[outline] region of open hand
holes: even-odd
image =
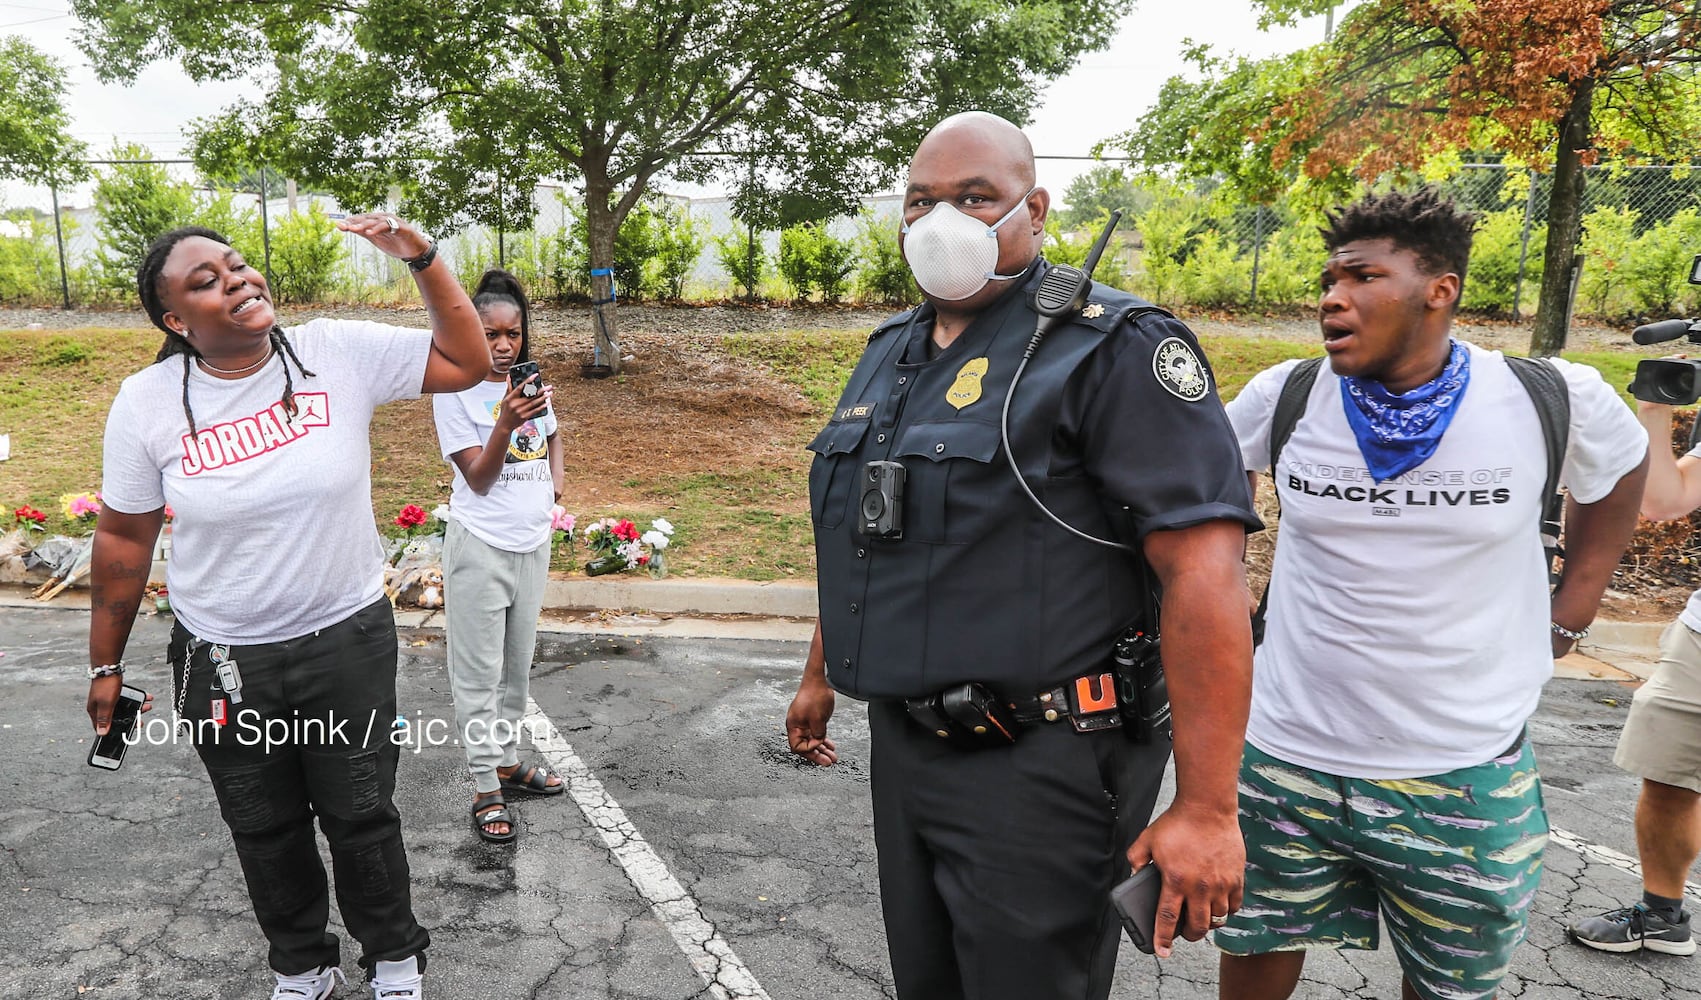
[[[418,257],[429,249],[431,241],[417,228],[390,213],[364,213],[350,216],[337,222],[337,229],[361,236],[389,256],[404,260]]]

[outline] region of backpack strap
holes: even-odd
[[[1568,443],[1570,410],[1568,386],[1559,370],[1546,359],[1506,356],[1509,367],[1524,387],[1536,409],[1546,448],[1547,465],[1539,527],[1548,567],[1550,586],[1556,586],[1560,579],[1554,558],[1564,556],[1559,540],[1565,497],[1558,487]]]
[[[1325,359],[1321,357],[1313,357],[1301,362],[1291,370],[1279,394],[1273,416],[1270,443],[1270,468],[1273,490],[1275,486],[1277,464],[1281,452],[1307,408],[1309,396]],[[1255,648],[1262,641],[1269,599],[1269,586],[1268,581],[1252,619],[1252,629]]]

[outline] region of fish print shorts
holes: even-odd
[[[1375,949],[1379,945],[1378,910],[1385,919],[1406,979],[1424,1000],[1470,1000],[1493,997],[1526,930],[1528,912],[1538,887],[1548,830],[1537,768],[1527,739],[1505,755],[1487,763],[1423,778],[1376,780],[1340,777],[1285,762],[1246,745],[1239,784],[1240,821],[1248,858],[1243,907],[1211,935],[1218,948],[1232,956],[1318,948]]]

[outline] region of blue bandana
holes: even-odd
[[[1449,359],[1442,373],[1436,378],[1401,395],[1390,392],[1380,382],[1347,376],[1339,377],[1345,414],[1367,466],[1377,483],[1394,478],[1422,464],[1434,453],[1453,418],[1470,380],[1469,354],[1461,344],[1452,340]]]

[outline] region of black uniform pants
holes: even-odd
[[[951,746],[909,721],[899,701],[870,702],[874,820],[883,912],[899,1000],[1103,1000],[1109,993],[1121,929],[1108,893],[1127,873],[1126,848],[1150,820],[1170,746],[1137,746],[1118,730],[1080,735],[1066,723],[1029,726],[1010,747],[966,751]]]
[[[270,945],[269,962],[276,973],[299,974],[340,962],[338,939],[327,930],[329,907],[327,878],[312,830],[315,815],[330,846],[339,910],[349,931],[362,944],[361,964],[370,971],[377,961],[422,956],[430,938],[414,918],[399,814],[392,801],[399,750],[390,738],[396,715],[397,642],[392,607],[382,598],[347,619],[309,635],[277,643],[229,647],[242,678],[241,703],[225,703],[226,725],[211,724],[215,703],[225,698],[206,644],[198,644],[191,655],[183,711],[232,836],[258,922]],[[169,646],[174,683],[182,691],[188,631],[178,623]]]

